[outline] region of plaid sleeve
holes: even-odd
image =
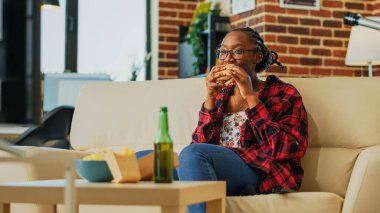
[[[196,128],[192,136],[192,143],[216,143],[215,136],[216,138],[216,134],[218,131],[218,126],[215,124],[217,120],[217,108],[214,109],[210,111],[205,108],[203,102],[201,109],[199,113],[199,120]]]
[[[255,137],[257,137],[259,142],[259,146],[264,153],[276,160],[285,160],[302,158],[307,148],[307,117],[305,109],[303,105],[301,97],[296,90],[289,94],[291,97],[282,106],[282,112],[278,120],[274,121],[271,115],[266,108],[261,102],[249,111],[250,124],[254,132]]]

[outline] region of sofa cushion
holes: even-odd
[[[274,212],[289,213],[301,212],[316,213],[330,213],[341,212],[343,199],[337,195],[330,193],[315,192],[311,193],[304,192],[300,193],[292,193],[280,195],[278,194],[267,195],[247,196],[241,197],[237,196],[233,197],[227,197],[226,202],[226,213],[270,213]],[[148,213],[160,213],[160,207],[154,206],[129,206],[97,205],[80,205],[79,210],[82,212],[101,213],[106,212],[120,213],[125,212]],[[57,213],[64,212],[63,206],[59,206]]]
[[[302,161],[302,165],[304,169],[304,175],[300,190],[308,192],[330,192],[335,193],[344,198],[347,188],[355,162],[361,150],[357,149],[333,148],[323,148],[309,147]]]
[[[261,195],[251,196],[241,196],[229,197],[226,201],[226,213],[233,213],[237,212],[244,213],[254,213],[271,212],[292,213],[297,212],[320,213],[332,213],[341,212],[342,207],[343,203],[343,198],[337,195],[332,193],[320,192],[296,192],[298,193],[278,194]]]
[[[100,148],[114,146],[123,146],[128,145],[148,148],[152,149],[154,140],[158,129],[158,122],[160,106],[168,106],[169,129],[174,143],[174,149],[178,150],[191,142],[191,136],[196,126],[198,119],[198,113],[204,100],[206,91],[203,78],[137,82],[111,82],[93,83],[83,86],[80,92],[74,114],[70,139],[73,147],[77,150],[86,150],[92,148]]]
[[[378,144],[380,140],[380,132],[378,129],[380,125],[380,110],[378,110],[380,103],[380,95],[372,95],[380,93],[380,78],[363,78],[341,77],[331,77],[327,78],[303,78],[281,79],[292,84],[298,89],[303,98],[304,104],[308,113],[309,131],[309,147],[334,147],[349,148],[353,149],[358,148],[364,148]]]

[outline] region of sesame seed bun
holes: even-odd
[[[232,83],[233,83],[233,80],[231,76],[230,77],[231,68],[234,66],[231,64],[227,64],[223,65],[223,70],[221,70],[217,72],[219,76],[216,81],[216,83],[223,84],[225,85],[223,86],[227,86]]]

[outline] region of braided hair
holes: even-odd
[[[263,39],[259,34],[258,32],[251,28],[247,27],[245,28],[239,28],[231,30],[231,32],[242,32],[248,35],[253,44],[257,44],[259,49],[262,53],[263,54],[263,58],[260,63],[257,64],[255,68],[255,72],[257,73],[261,72],[265,70],[273,64],[276,64],[282,68],[280,69],[284,69],[284,67],[281,63],[277,61],[278,57],[278,55],[276,52],[272,51],[264,44],[264,40]]]

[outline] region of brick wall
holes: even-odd
[[[373,15],[378,16],[380,16],[380,1],[375,1],[373,5]]]
[[[177,78],[178,74],[178,53],[179,31],[179,26],[189,26],[193,16],[193,14],[197,4],[197,1],[164,0],[160,0],[159,3],[159,69],[158,73],[159,79]]]
[[[344,64],[350,31],[351,27],[343,24],[343,19],[344,13],[348,11],[356,13],[361,13],[363,16],[380,15],[380,0],[369,0],[345,1],[325,0],[321,1],[321,7],[320,11],[289,9],[279,8],[279,0],[256,0],[256,10],[236,15],[231,17],[231,23],[233,28],[238,27],[253,27],[261,33],[269,48],[279,53],[279,58],[287,68],[285,71],[273,68],[266,72],[286,76],[368,76],[367,67],[349,67]],[[380,76],[380,71],[379,67],[374,67],[374,76]]]
[[[274,67],[267,71],[267,74],[272,73],[282,76],[368,76],[367,67],[349,67],[344,64],[350,31],[351,27],[343,24],[343,16],[346,11],[360,13],[365,16],[380,15],[380,0],[341,0],[337,1],[333,0],[321,0],[321,8],[319,11],[290,9],[279,8],[279,0],[256,0],[256,9],[240,14],[231,17],[231,23],[233,28],[238,27],[252,27],[259,31],[270,48],[279,53],[279,60],[288,68],[283,71]],[[159,0],[159,79],[177,78],[178,72],[178,38],[180,25],[188,26],[192,18],[198,0]],[[380,66],[374,67],[374,76],[380,76]]]

